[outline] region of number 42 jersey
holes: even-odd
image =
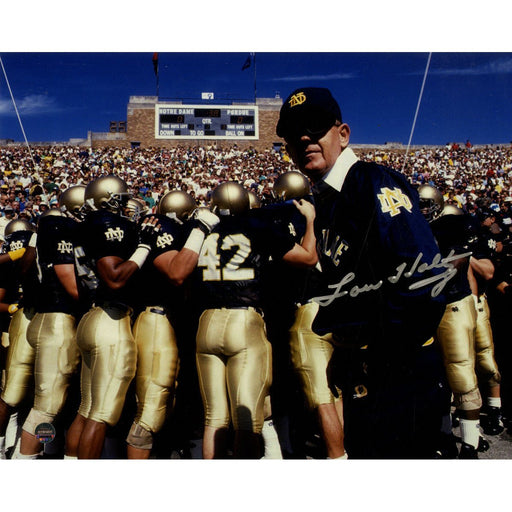
[[[266,221],[252,216],[250,212],[246,215],[220,217],[221,221],[206,238],[203,244],[196,270],[197,299],[202,310],[209,309],[247,307],[261,307],[262,303],[261,291],[262,281],[262,270],[269,259],[280,260],[295,244],[294,237],[288,226],[283,223]]]

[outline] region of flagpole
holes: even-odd
[[[156,92],[157,100],[159,97],[159,55],[156,51],[153,55],[153,66],[156,79]]]

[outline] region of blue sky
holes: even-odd
[[[411,144],[444,144],[448,142],[507,143],[512,142],[512,48],[507,8],[502,2],[487,0],[485,7],[475,0],[468,0],[463,4],[432,0],[425,6],[401,0],[370,2],[362,0],[353,5],[330,2],[296,3],[259,0],[256,10],[238,2],[223,0],[167,4],[156,0],[120,7],[115,3],[93,0],[75,11],[63,0],[17,4],[11,2],[2,8],[4,23],[0,32],[0,55],[29,141],[66,141],[71,138],[85,138],[88,131],[107,132],[110,121],[124,120],[130,95],[156,95],[156,86],[152,63],[153,52],[158,51],[160,68],[159,98],[199,102],[201,92],[214,92],[217,103],[233,99],[252,100],[254,96],[254,67],[241,71],[249,52],[256,52],[256,85],[258,97],[285,96],[295,88],[307,85],[329,87],[339,102],[346,122],[351,126],[353,143],[409,142],[428,56],[432,53]],[[0,137],[23,141],[23,136],[3,73],[0,69]]]
[[[241,71],[248,53],[207,52],[159,52],[159,98],[164,99],[182,99],[191,103],[200,103],[201,92],[214,92],[216,102],[254,99],[255,69],[257,97],[273,97],[278,93],[283,98],[295,88],[308,85],[329,87],[339,101],[344,119],[352,128],[352,142],[363,143],[408,142],[412,127],[428,58],[428,52],[399,53],[337,52],[323,53],[255,52],[255,67]],[[61,53],[9,52],[0,54],[28,141],[63,141],[87,136],[87,131],[108,131],[109,121],[125,120],[129,95],[156,95],[156,85],[151,52],[109,52]],[[434,52],[431,57],[411,144],[442,144],[452,141],[480,143],[509,143],[512,139],[512,53]],[[23,136],[3,73],[0,77],[0,137],[23,141]]]

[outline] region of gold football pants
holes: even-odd
[[[34,315],[34,309],[29,309],[21,308],[14,313],[11,319],[9,327],[9,345],[6,363],[6,379],[4,388],[1,397],[4,402],[12,407],[16,407],[21,402],[28,392],[33,374],[35,355],[35,351],[28,342],[26,335],[28,326]]]
[[[333,352],[332,337],[331,333],[321,336],[313,332],[312,325],[319,308],[319,303],[312,302],[298,307],[295,313],[295,321],[289,331],[291,356],[292,363],[301,380],[305,396],[309,407],[313,409],[322,404],[334,403],[336,400],[328,384],[327,368]]]
[[[264,400],[269,391],[272,379],[271,356],[271,346],[266,337],[266,330],[263,318],[254,308],[242,309],[207,309],[200,317],[196,341],[196,358],[200,388],[205,412],[205,425],[215,428],[227,428],[231,419],[235,430],[246,430],[261,434],[264,418]]]
[[[480,408],[482,404],[475,371],[475,338],[477,313],[472,295],[469,295],[462,299],[448,304],[437,330],[437,337],[441,345],[448,382],[454,395],[454,402],[457,409],[464,410],[472,410]]]
[[[95,306],[80,320],[77,330],[77,342],[82,358],[81,389],[81,403],[78,413],[86,418],[112,426],[116,424],[120,417],[129,385],[135,374],[136,362],[136,345],[131,331],[130,312],[125,309],[112,306],[99,307]]]
[[[67,394],[70,378],[77,368],[79,363],[79,352],[75,337],[76,331],[76,319],[71,315],[61,312],[35,313],[27,329],[27,340],[35,352],[34,373],[35,387],[34,404],[24,424],[23,429],[31,434],[35,434],[35,430],[38,425],[45,422],[51,423],[64,405]]]
[[[133,332],[137,348],[136,392],[137,402],[137,412],[134,422],[148,432],[148,443],[143,446],[139,446],[139,435],[132,440],[129,434],[127,442],[141,448],[151,449],[151,435],[159,431],[163,426],[171,392],[173,392],[179,365],[178,351],[175,332],[162,308],[154,307],[148,307],[139,314],[133,328]]]
[[[475,345],[476,353],[476,369],[477,373],[490,387],[494,387],[500,384],[501,380],[501,376],[496,362],[494,356],[494,350],[493,337],[490,320],[490,313],[488,303],[485,295],[480,295],[478,298],[474,295],[477,312],[477,319]]]

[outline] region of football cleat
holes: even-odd
[[[501,412],[500,408],[488,406],[485,410],[480,419],[480,424],[484,433],[487,435],[498,435],[502,433],[504,429],[504,425],[501,418]]]
[[[481,453],[488,451],[490,447],[490,445],[489,443],[484,437],[480,436],[479,439],[478,448],[477,446],[477,451]]]
[[[435,452],[434,457],[436,459],[455,459],[458,457],[459,451],[457,447],[456,439],[453,434],[441,434],[438,444],[438,446]]]
[[[458,458],[461,459],[478,459],[478,455],[477,450],[471,445],[463,442],[461,446]]]

